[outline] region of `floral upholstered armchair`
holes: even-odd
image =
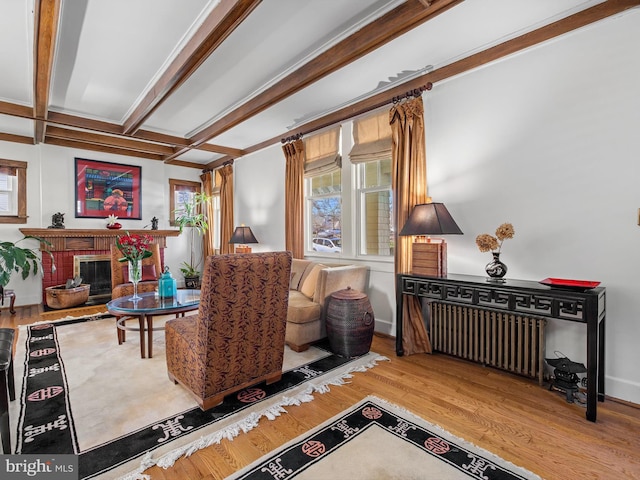
[[[270,252],[266,253],[233,254],[209,256],[206,260],[201,289],[201,301],[198,314],[170,320],[166,324],[166,358],[169,378],[187,389],[193,394],[202,410],[207,410],[221,403],[225,396],[261,382],[272,383],[281,379],[284,351],[289,287],[292,258],[290,252]]]

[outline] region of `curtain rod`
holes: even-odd
[[[281,139],[281,143],[284,144],[293,141],[297,140],[303,137],[304,134],[303,133],[300,133],[284,138]]]
[[[417,97],[421,95],[423,91],[432,89],[433,85],[430,81],[424,85],[409,91],[401,95],[393,97],[392,102],[394,103],[398,103],[404,99],[412,97]]]
[[[427,82],[426,84],[418,87],[414,89],[408,91],[403,94],[396,96],[391,99],[394,104],[401,102],[404,98],[416,97],[420,96],[424,91],[431,90],[433,86],[433,82]],[[304,133],[298,133],[281,139],[281,143],[284,144],[297,140],[303,137]]]
[[[225,166],[234,164],[234,159],[231,159],[224,162],[224,163],[214,168],[207,168],[202,170],[202,173],[206,173],[210,171],[214,171],[224,167]]]
[[[412,90],[408,91],[401,95],[393,97],[392,102],[394,103],[398,103],[406,98],[412,97],[416,97],[420,96],[423,92],[427,90],[431,90],[433,86],[432,82],[428,82],[428,83]],[[303,137],[305,133],[298,133],[281,139],[281,143],[284,144],[297,140]]]

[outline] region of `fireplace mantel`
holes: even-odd
[[[51,245],[41,245],[41,249],[47,247],[49,251],[96,250],[110,250],[111,245],[114,244],[117,236],[124,235],[126,231],[132,234],[149,235],[153,237],[154,241],[158,243],[161,249],[166,247],[166,238],[180,235],[179,230],[145,230],[123,229],[119,230],[103,229],[65,229],[43,228],[20,228],[19,230],[26,236],[32,236],[41,238],[47,240]]]

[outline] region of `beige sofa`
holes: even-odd
[[[332,293],[349,287],[355,290],[366,293],[367,281],[367,267],[351,265],[342,265],[324,264],[302,259],[293,259],[289,295],[289,300],[285,341],[290,348],[298,352],[307,350],[311,343],[326,337],[326,330],[325,321],[327,301]]]

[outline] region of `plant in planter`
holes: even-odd
[[[200,280],[200,265],[202,262],[202,253],[198,254],[195,250],[195,235],[202,236],[209,228],[208,221],[205,208],[211,197],[204,193],[196,192],[189,202],[183,204],[181,209],[175,211],[176,217],[175,222],[182,234],[184,227],[190,227],[189,237],[190,251],[190,257],[189,262],[185,261],[180,265],[180,270],[185,279],[185,286],[188,288],[198,288]]]
[[[20,273],[23,280],[28,278],[31,274],[35,275],[42,270],[42,262],[37,252],[38,249],[23,248],[17,244],[30,238],[50,247],[51,245],[48,241],[34,236],[26,236],[16,242],[0,241],[0,287],[3,288],[8,284],[13,272]],[[54,258],[52,254],[47,248],[41,251],[48,254],[52,260],[52,270],[55,271]]]

